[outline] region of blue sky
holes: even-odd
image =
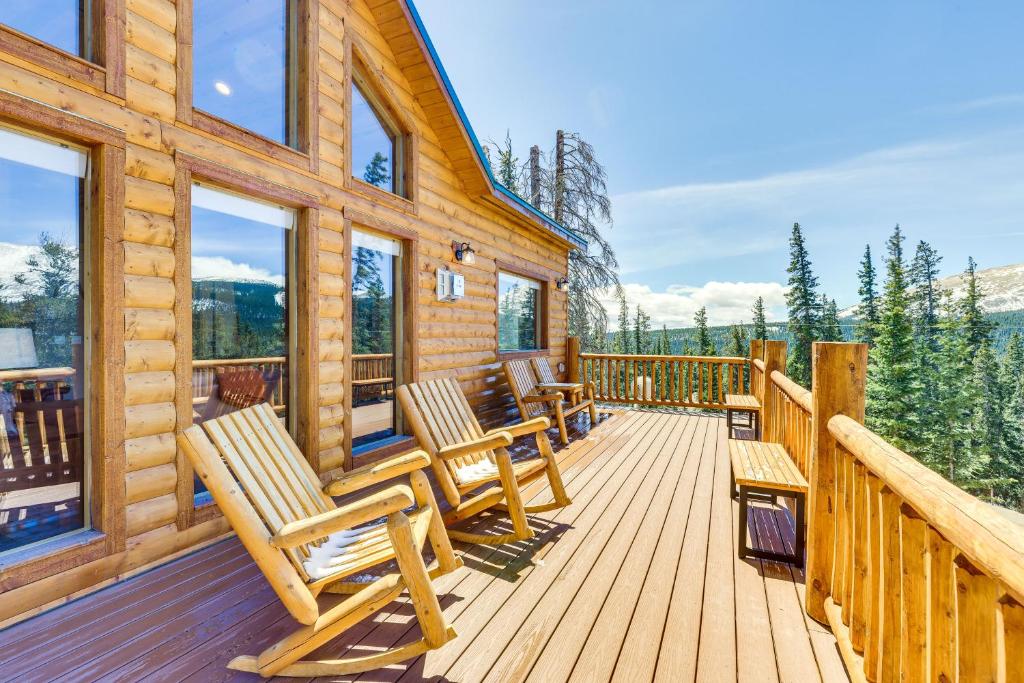
[[[742,321],[754,295],[765,294],[779,316],[787,257],[787,240],[793,221],[803,224],[822,287],[843,306],[856,302],[856,267],[866,241],[880,254],[894,223],[901,222],[911,240],[928,239],[943,255],[946,275],[961,270],[970,254],[985,268],[1024,260],[1024,4],[1012,2],[825,2],[708,0],[668,2],[417,0],[417,7],[480,139],[500,140],[508,128],[521,158],[534,142],[549,150],[557,127],[578,131],[595,146],[608,171],[615,225],[611,232],[629,297],[651,311],[657,323],[687,324],[698,305],[708,305],[713,323]]]

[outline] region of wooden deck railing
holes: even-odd
[[[595,397],[600,402],[656,406],[725,409],[725,395],[731,393],[746,393],[748,382],[748,359],[736,357],[601,354],[581,353],[578,357],[578,381],[594,383]]]
[[[831,627],[854,681],[1024,681],[1024,527],[1005,518],[991,506],[960,489],[863,426],[867,348],[858,344],[815,344],[812,392],[785,377],[785,342],[770,342],[752,344],[751,388],[764,407],[764,440],[781,443],[806,475],[811,486],[809,503],[806,608],[809,615]]]

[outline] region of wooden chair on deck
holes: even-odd
[[[453,570],[462,564],[454,555],[428,481],[422,470],[430,460],[422,451],[396,456],[347,473],[321,490],[319,479],[268,404],[260,404],[185,429],[177,441],[244,545],[286,608],[302,626],[257,656],[236,656],[227,667],[268,677],[275,675],[310,677],[354,674],[400,662],[437,648],[456,636],[454,630],[446,624],[430,579]],[[422,639],[368,656],[329,660],[303,660],[309,654],[397,598],[407,588],[423,635]],[[394,484],[338,506],[330,496],[359,492],[366,487],[408,473],[410,485]],[[344,581],[348,577],[394,559],[398,568],[369,583]],[[428,539],[438,560],[427,567],[421,553]],[[323,592],[351,594],[333,606],[320,597]],[[386,516],[386,521],[366,524]]]
[[[538,386],[542,391],[549,392],[560,391],[568,395],[568,399],[571,405],[578,405],[583,399],[585,394],[592,398],[594,391],[594,386],[592,382],[583,383],[563,382],[558,382],[553,373],[550,364],[546,358],[535,357],[530,360],[538,381]]]
[[[495,536],[448,529],[449,536],[453,539],[470,543],[501,544],[532,537],[533,533],[527,522],[526,514],[564,507],[571,503],[563,485],[555,456],[544,430],[550,426],[550,420],[542,417],[518,424],[485,431],[481,428],[456,380],[448,378],[399,386],[397,394],[405,415],[420,444],[430,455],[434,473],[451,508],[444,516],[446,524],[455,524],[488,509],[506,510],[512,521],[513,533]],[[520,487],[546,474],[554,498],[554,502],[535,506],[523,506]],[[516,437],[534,433],[539,455],[514,462],[506,449]],[[495,484],[472,496],[466,495],[488,484]]]
[[[585,399],[574,405],[566,401],[564,392],[545,388],[543,384],[539,383],[533,371],[526,361],[519,360],[503,362],[502,367],[523,421],[526,422],[542,416],[555,416],[563,445],[569,442],[565,419],[585,409],[589,411],[591,424],[597,424],[597,412],[593,395],[593,386],[588,387]]]

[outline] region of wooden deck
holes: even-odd
[[[736,559],[737,505],[729,496],[729,466],[724,419],[650,411],[622,411],[587,433],[585,415],[574,421],[573,442],[558,452],[573,506],[530,518],[537,537],[512,547],[458,547],[467,566],[436,582],[443,606],[460,637],[414,662],[358,677],[370,681],[605,681],[848,681],[831,633],[805,616],[803,574],[788,565]],[[236,654],[257,652],[294,625],[236,539],[229,539],[0,632],[0,681],[90,680],[213,681],[259,679],[223,668]],[[411,606],[402,600],[346,634],[330,651],[339,657],[350,648],[363,652],[410,640]],[[752,509],[749,527],[759,547],[791,550],[793,530],[789,513],[777,508]],[[549,492],[539,485],[529,488],[523,499],[544,502]]]

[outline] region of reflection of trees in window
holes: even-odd
[[[352,281],[353,301],[353,354],[384,353],[392,353],[392,336],[391,321],[393,309],[393,298],[388,292],[384,282],[381,267],[384,255],[372,249],[364,247],[356,247],[353,251],[353,277]]]
[[[364,171],[363,178],[366,182],[379,187],[390,190],[391,188],[391,176],[389,172],[390,168],[388,161],[388,157],[377,151],[371,160],[367,165]]]
[[[204,279],[192,282],[193,340],[193,358],[198,359],[218,359],[285,356],[285,304],[284,289],[276,284],[260,281],[236,281]]]
[[[499,348],[504,350],[531,349],[538,349],[537,330],[537,290],[517,284],[504,291],[499,300]]]
[[[13,287],[0,285],[0,326],[31,328],[39,367],[60,367],[73,365],[72,346],[78,333],[80,292],[79,279],[79,250],[56,239],[44,232],[39,237],[40,250],[25,259],[25,270],[13,275]]]

